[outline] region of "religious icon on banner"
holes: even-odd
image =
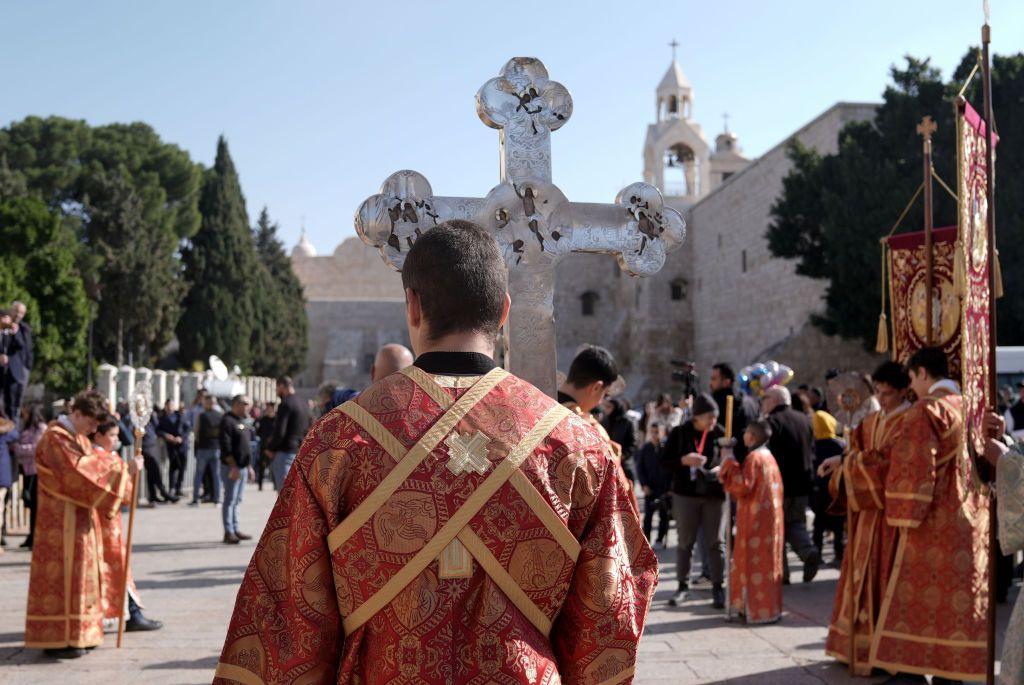
[[[958,248],[961,252],[962,287],[962,387],[967,446],[975,455],[984,451],[984,433],[982,425],[987,407],[994,406],[990,393],[990,289],[992,265],[989,260],[987,176],[985,123],[969,103],[963,102],[958,111],[958,161],[959,233]]]
[[[912,232],[895,235],[887,239],[889,254],[889,282],[893,332],[893,359],[903,362],[916,350],[929,345],[927,331],[927,261],[924,232]],[[961,320],[960,303],[954,280],[957,228],[951,226],[933,230],[932,345],[939,346],[946,352],[952,374],[956,377],[960,370]]]

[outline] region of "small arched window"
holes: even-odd
[[[585,316],[594,316],[599,295],[593,291],[587,291],[581,295],[582,315]]]
[[[670,96],[668,102],[668,110],[669,114],[678,114],[678,102],[676,96]]]
[[[686,280],[682,278],[677,278],[670,282],[670,293],[672,301],[680,301],[686,298]]]

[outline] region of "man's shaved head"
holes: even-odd
[[[375,382],[385,377],[412,365],[414,358],[412,352],[403,345],[394,343],[384,345],[379,349],[371,369],[371,381]]]

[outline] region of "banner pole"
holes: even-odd
[[[983,116],[985,125],[986,147],[986,179],[989,282],[989,409],[995,413],[998,394],[996,361],[997,331],[996,293],[995,267],[996,263],[994,181],[993,111],[991,85],[991,66],[989,50],[990,38],[990,26],[987,18],[982,28]],[[987,658],[986,685],[995,685],[996,633],[996,609],[995,605],[997,540],[996,535],[996,503],[992,497],[989,502],[989,533],[988,604]],[[989,488],[994,493],[994,486]]]

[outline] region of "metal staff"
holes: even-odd
[[[152,408],[151,389],[148,381],[140,381],[136,386],[133,394],[130,410],[135,436],[134,457],[139,458],[142,453],[142,440],[146,426],[149,422],[152,414]],[[130,501],[129,520],[125,548],[124,574],[121,580],[121,590],[119,594],[119,603],[121,608],[118,625],[117,648],[122,647],[125,624],[124,607],[126,602],[128,577],[130,566],[135,515],[137,506],[140,471],[136,470],[133,479],[132,496]]]
[[[732,621],[731,594],[731,585],[732,533],[732,519],[731,498],[727,490],[725,496],[725,515],[727,520],[726,541],[726,556],[725,560],[726,570],[725,596],[726,610],[726,621]],[[734,396],[730,394],[726,397],[725,422],[725,438],[726,444],[732,445]]]

